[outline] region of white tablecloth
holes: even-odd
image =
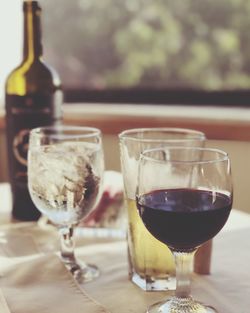
[[[94,313],[104,312],[119,313],[136,313],[145,312],[147,306],[170,295],[170,292],[144,292],[128,280],[127,268],[126,243],[124,239],[92,238],[85,239],[79,236],[76,250],[78,257],[88,262],[98,265],[101,271],[100,277],[94,281],[86,284],[81,288],[77,285],[62,264],[60,260],[54,252],[58,247],[58,241],[57,232],[53,229],[42,229],[35,223],[19,223],[17,224],[5,224],[0,227],[0,272],[2,276],[0,280],[1,291],[0,304],[4,305],[2,298],[7,304],[11,313],[49,313],[79,312]],[[192,295],[197,299],[213,306],[221,313],[250,313],[250,239],[250,215],[233,210],[227,224],[221,233],[214,239],[212,259],[211,275],[193,275]]]

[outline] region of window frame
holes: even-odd
[[[163,89],[141,88],[111,88],[103,90],[98,90],[81,88],[64,88],[65,99],[65,103],[99,103],[135,104],[170,105],[184,105],[207,106],[230,107],[250,107],[250,90],[222,90],[210,91],[199,89]]]

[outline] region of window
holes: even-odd
[[[4,84],[7,76],[12,69],[20,63],[22,51],[21,47],[22,41],[21,42],[22,34],[22,12],[20,6],[20,0],[13,0],[9,1],[0,1],[0,36],[1,40],[0,59],[0,109],[3,104],[4,100]]]
[[[248,104],[250,96],[250,38],[248,32],[250,28],[250,2],[246,0],[174,0],[101,0],[42,0],[41,4],[43,11],[43,38],[45,59],[58,70],[66,93],[66,100],[72,101],[85,100],[89,101],[144,102],[161,102],[166,103],[189,102],[221,104]],[[7,39],[6,29],[8,29],[8,44],[4,49],[3,61],[8,57],[8,62],[3,62],[6,69],[18,63],[13,61],[21,50],[19,36],[22,25],[20,18],[12,18],[21,14],[20,2],[16,0],[4,2],[4,10],[15,6],[15,13],[11,12],[11,23],[6,14],[5,26],[0,28],[3,34]],[[6,75],[1,74],[1,80]]]

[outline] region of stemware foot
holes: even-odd
[[[65,262],[66,267],[70,272],[73,276],[77,283],[81,284],[92,281],[98,277],[99,277],[100,273],[99,269],[94,265],[90,264],[87,264],[83,262],[77,261],[78,262],[66,263]]]
[[[194,301],[191,297],[186,298],[182,298],[174,297],[166,301],[156,303],[152,305],[148,308],[147,313],[218,313],[215,309],[209,306],[206,306],[198,302]]]

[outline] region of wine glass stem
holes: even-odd
[[[191,289],[191,275],[193,268],[193,260],[195,252],[196,251],[190,252],[175,252],[174,250],[173,254],[175,259],[176,269],[176,289],[175,293],[176,297],[181,298],[186,298],[190,297]]]
[[[73,235],[74,231],[74,228],[71,226],[66,226],[59,229],[60,236],[61,250],[61,257],[64,263],[68,264],[75,263],[75,257],[74,253],[75,243]]]

